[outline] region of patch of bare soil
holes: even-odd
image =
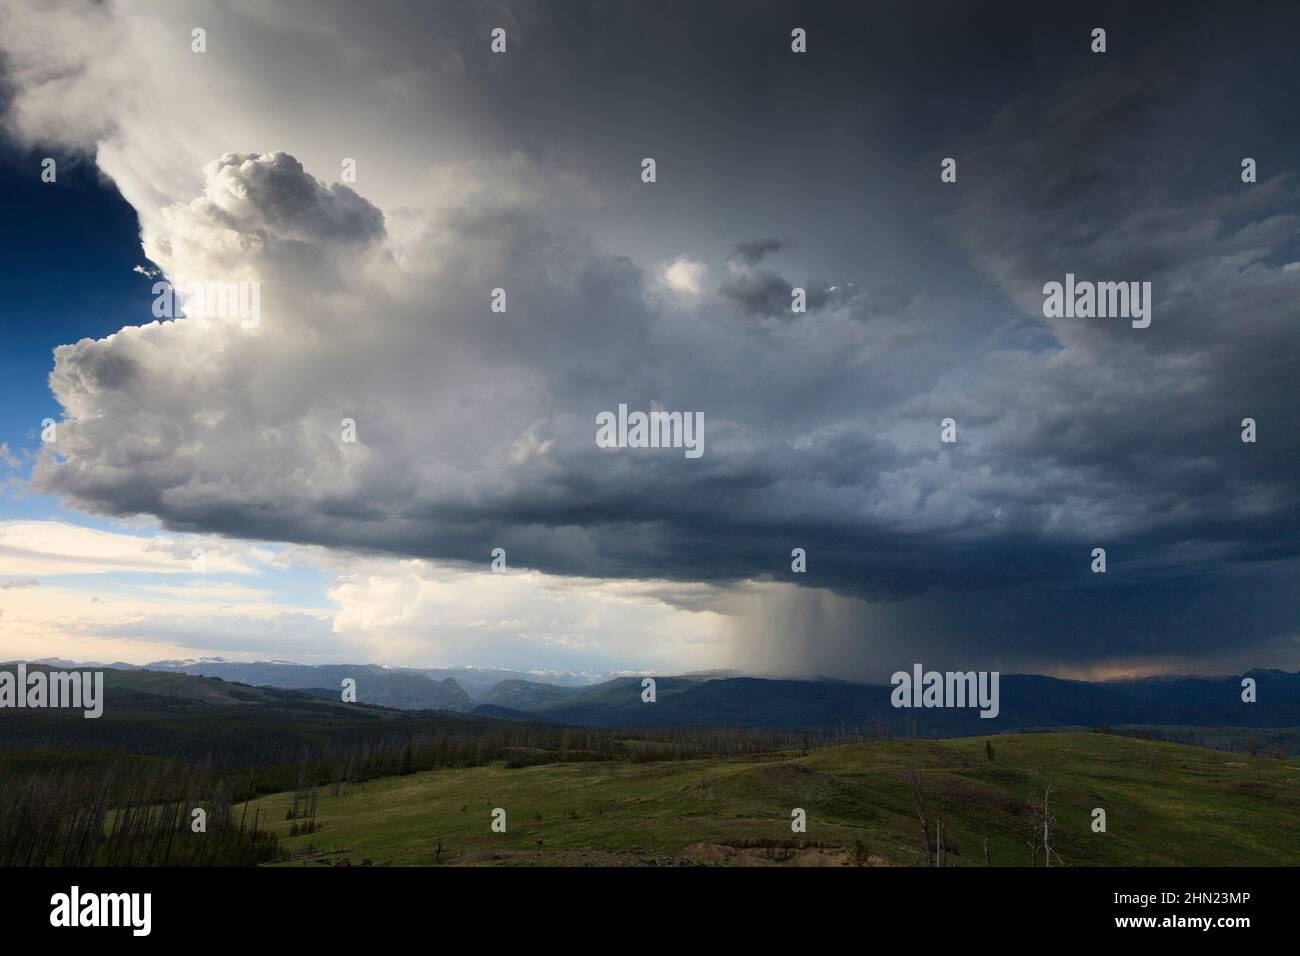
[[[846,847],[807,841],[795,841],[753,840],[755,841],[699,842],[686,847],[684,851],[689,859],[702,863],[743,866],[790,866],[799,867],[854,866],[852,851]],[[889,862],[877,855],[868,855],[868,866],[891,866]]]

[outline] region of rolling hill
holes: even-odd
[[[576,688],[539,683],[518,679],[501,681],[485,693],[480,700],[480,704],[522,710],[539,707],[557,701],[569,698],[582,691]]]
[[[206,677],[218,677],[251,685],[323,691],[319,696],[339,697],[343,679],[350,678],[356,681],[357,702],[402,709],[468,712],[476,704],[452,677],[437,679],[410,671],[382,667],[374,664],[320,665],[303,665],[284,662],[257,662],[247,663],[216,661],[178,662],[160,661],[146,666],[150,670],[169,670]]]
[[[828,728],[879,722],[889,725],[895,734],[915,732],[933,737],[991,733],[1009,729],[1092,728],[1102,725],[1281,727],[1300,727],[1300,675],[1274,671],[1252,671],[1258,686],[1258,703],[1248,704],[1241,701],[1241,677],[1192,678],[1094,683],[1031,675],[1001,675],[999,716],[986,721],[971,709],[897,709],[890,702],[891,686],[829,681],[809,681],[740,677],[720,679],[657,677],[657,699],[652,705],[641,701],[641,678],[620,678],[534,703],[522,698],[514,707],[558,722],[594,726],[750,726],[795,729]]]
[[[456,712],[412,711],[341,702],[334,693],[324,698],[305,691],[245,685],[217,677],[204,677],[183,673],[134,669],[104,670],[104,709],[99,719],[85,719],[79,709],[6,709],[0,717],[0,773],[88,771],[94,768],[151,766],[167,760],[206,765],[232,772],[236,768],[289,767],[298,765],[308,753],[402,747],[415,736],[472,740],[493,732],[499,723]],[[29,663],[29,671],[48,666]]]
[[[388,778],[319,798],[315,833],[293,837],[286,816],[291,794],[271,795],[254,802],[299,865],[348,862],[402,865],[645,865],[724,864],[851,865],[859,858],[874,866],[917,865],[926,859],[909,771],[915,767],[932,832],[942,818],[949,865],[985,866],[985,840],[991,865],[1026,865],[1037,832],[1028,801],[1053,784],[1054,848],[1065,865],[1300,865],[1300,761],[1238,757],[1193,747],[1093,734],[1040,734],[942,741],[897,741],[826,748],[814,752],[653,763],[573,763],[509,769],[501,764]],[[807,832],[791,833],[793,808],[807,811]],[[491,811],[506,810],[507,833],[490,831]],[[1093,811],[1100,806],[1107,814],[1106,833],[1092,831]]]
[[[302,665],[283,662],[167,661],[126,671],[201,674],[254,685],[306,691],[321,700],[337,700],[342,679],[356,679],[359,703],[399,709],[447,711],[513,720],[527,719],[598,728],[752,728],[810,731],[872,726],[894,736],[951,737],[1021,730],[1176,727],[1185,738],[1195,727],[1228,731],[1210,736],[1242,749],[1255,731],[1272,730],[1270,745],[1279,742],[1290,752],[1300,751],[1300,673],[1258,669],[1239,676],[1158,678],[1089,682],[1035,675],[1001,674],[1000,711],[995,719],[983,720],[973,708],[893,708],[890,687],[824,679],[806,680],[714,675],[656,676],[657,701],[643,703],[641,677],[620,677],[600,683],[574,686],[539,682],[512,676],[490,682],[485,669],[474,669],[476,694],[471,696],[452,677],[437,679],[424,672],[373,665]],[[1242,702],[1241,681],[1246,675],[1257,683],[1257,701]]]

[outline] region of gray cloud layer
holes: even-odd
[[[773,578],[806,586],[773,598],[794,608],[754,653],[773,669],[852,663],[859,629],[950,656],[975,650],[1011,661],[1287,658],[1296,654],[1297,434],[1294,424],[1295,333],[1300,283],[1293,156],[1267,135],[1268,111],[1232,110],[1228,93],[1250,85],[1233,29],[1215,52],[1115,13],[1106,58],[1087,54],[1086,29],[1068,17],[1024,29],[981,13],[980,34],[1020,67],[988,63],[958,43],[970,13],[866,23],[846,9],[816,14],[806,61],[786,52],[793,12],[722,7],[675,14],[595,6],[563,23],[528,5],[457,13],[437,32],[397,7],[360,25],[354,7],[322,6],[314,26],[254,24],[248,7],[210,42],[244,51],[250,76],[278,76],[272,59],[299,30],[314,47],[328,24],[350,39],[332,72],[389,92],[393,138],[364,162],[356,189],[320,182],[338,169],[316,114],[335,91],[267,82],[262,98],[238,99],[242,131],[301,156],[233,152],[207,167],[199,199],[182,166],[149,178],[145,119],[103,104],[113,129],[86,121],[84,85],[34,121],[51,92],[33,72],[18,73],[12,126],[27,134],[95,148],[141,212],[145,253],[170,276],[260,280],[264,320],[257,330],[189,321],[147,325],[60,348],[50,383],[68,416],[33,482],[96,514],[153,513],[175,528],[478,562],[505,546],[513,564],[569,574],[719,582]],[[595,416],[620,404],[704,412],[707,454],[596,448]],[[1042,318],[1042,283],[1065,276],[1153,283],[1154,322]],[[710,268],[700,297],[680,297],[654,280],[654,264],[687,254]],[[493,23],[509,25],[517,52],[493,62],[476,52]],[[881,604],[817,614],[813,587]],[[373,129],[376,114],[347,103],[332,122]],[[1239,182],[1240,157],[1259,154],[1260,183]],[[789,314],[789,288],[809,288],[809,313]],[[959,157],[958,183],[939,183],[939,158]],[[658,157],[660,183],[639,183],[639,160]],[[1108,575],[1089,574],[1090,549],[1108,548]],[[808,549],[808,574],[790,574],[790,548]],[[340,419],[356,419],[360,443],[340,444]],[[922,76],[942,87],[951,112],[917,86]],[[958,421],[957,445],[939,444],[939,421]],[[1245,416],[1259,421],[1258,444],[1238,440]],[[906,36],[927,53],[905,61],[895,45]],[[494,287],[508,289],[508,312],[488,310]],[[156,94],[146,76],[130,86],[135,102]],[[8,54],[19,64],[34,54],[11,37]],[[421,135],[439,156],[421,172]],[[483,158],[468,168],[445,141]],[[416,107],[437,103],[436,126]]]

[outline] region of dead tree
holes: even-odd
[[[911,787],[916,811],[921,828],[928,866],[932,867],[936,865],[936,859],[935,846],[931,836],[930,824],[922,790],[919,770],[913,766],[909,772],[909,780]]]
[[[1051,846],[1051,832],[1056,822],[1055,817],[1050,808],[1050,799],[1056,788],[1053,784],[1044,784],[1041,801],[1036,801],[1032,794],[1028,801],[1031,812],[1031,828],[1028,840],[1031,853],[1030,865],[1035,866],[1039,849],[1044,853],[1044,867],[1050,867],[1054,858],[1059,865],[1064,862]]]

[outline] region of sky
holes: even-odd
[[[133,661],[194,657],[675,673],[710,669],[877,680],[914,663],[1088,677],[1300,667],[1296,391],[1300,247],[1297,243],[1296,13],[1285,5],[830,3],[103,3],[0,0],[0,311],[0,656]],[[675,448],[601,447],[597,418],[620,408],[703,416],[702,455]],[[1150,320],[1045,315],[1044,285],[1078,280],[1150,284]],[[256,288],[257,314],[158,316],[157,281]]]

